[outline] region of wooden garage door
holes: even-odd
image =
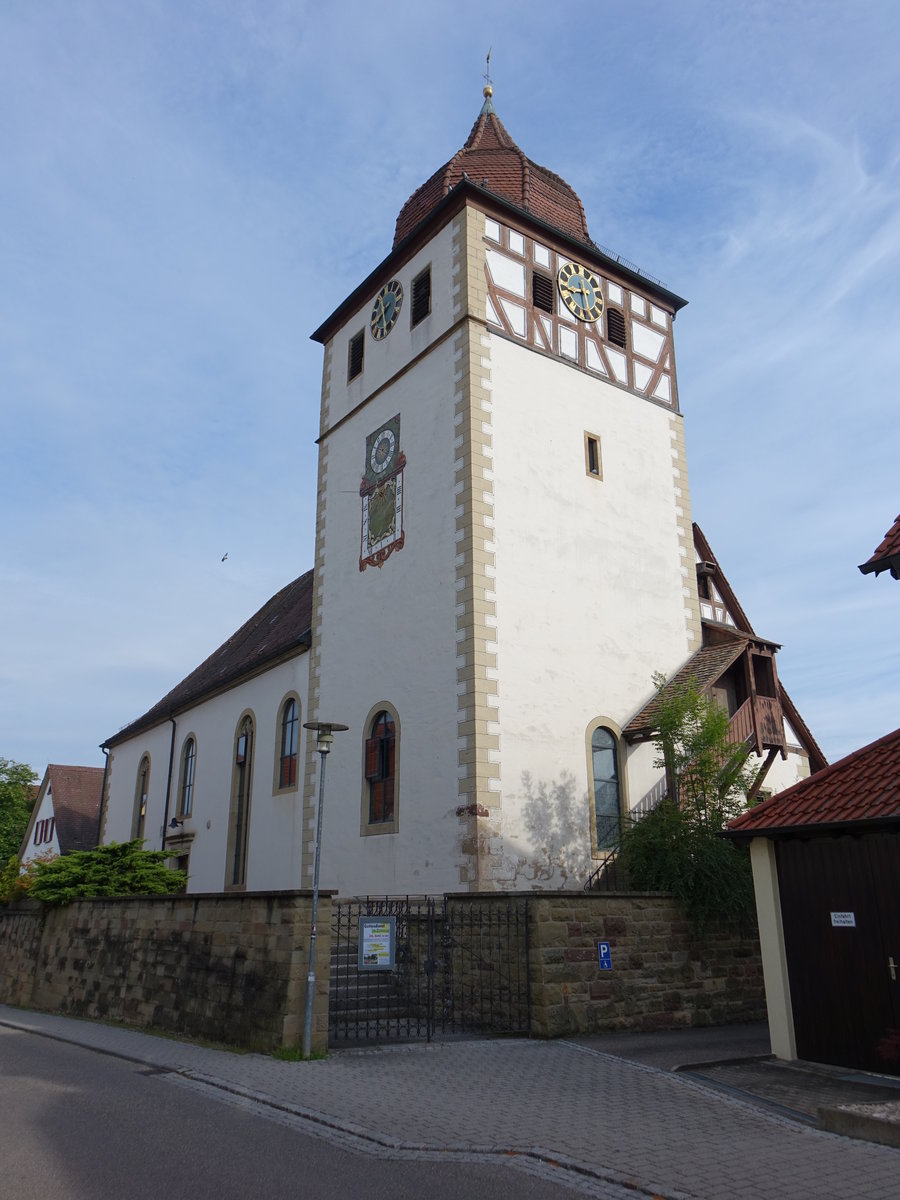
[[[777,845],[778,874],[798,1057],[804,1059],[900,1075],[900,1063],[886,1060],[878,1045],[893,1030],[900,1030],[900,835],[874,833],[863,836],[787,840]]]

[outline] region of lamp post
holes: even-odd
[[[349,727],[338,722],[304,722],[303,728],[316,732],[316,748],[321,758],[319,781],[314,866],[313,899],[310,940],[309,962],[306,989],[302,1050],[302,1058],[310,1059],[311,1046],[315,976],[315,959],[320,860],[326,755],[330,752],[334,732],[346,731]]]

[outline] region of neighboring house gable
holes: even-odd
[[[25,863],[38,856],[90,849],[96,846],[103,774],[102,768],[49,764],[45,772],[20,852],[20,860]]]
[[[862,574],[874,573],[877,575],[883,571],[888,570],[894,579],[900,579],[900,515],[898,515],[894,523],[868,561],[858,567]]]

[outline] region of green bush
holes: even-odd
[[[45,903],[61,905],[80,898],[136,896],[173,894],[183,890],[186,880],[185,872],[168,868],[164,863],[168,856],[164,851],[146,851],[139,840],[125,843],[111,843],[89,851],[77,851],[36,863],[31,871],[31,882],[26,895]]]
[[[669,687],[663,675],[654,677],[658,692],[655,766],[665,769],[669,793],[659,806],[623,833],[619,861],[632,888],[671,892],[691,920],[695,933],[701,933],[712,918],[720,917],[748,925],[754,923],[755,907],[749,851],[735,846],[720,835],[730,820],[745,808],[752,774],[747,768],[748,748],[729,742],[729,714],[691,684]]]
[[[676,898],[690,920],[695,934],[702,934],[712,919],[723,918],[749,928],[754,921],[755,907],[749,850],[735,846],[716,834],[715,830],[691,819],[691,814],[679,809],[671,800],[665,799],[657,808],[624,832],[621,845],[620,860],[630,887],[640,890],[669,892]]]

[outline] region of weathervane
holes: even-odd
[[[489,48],[486,59],[486,71],[483,76],[487,88],[492,88],[492,80],[490,74],[490,63],[492,47]]]

